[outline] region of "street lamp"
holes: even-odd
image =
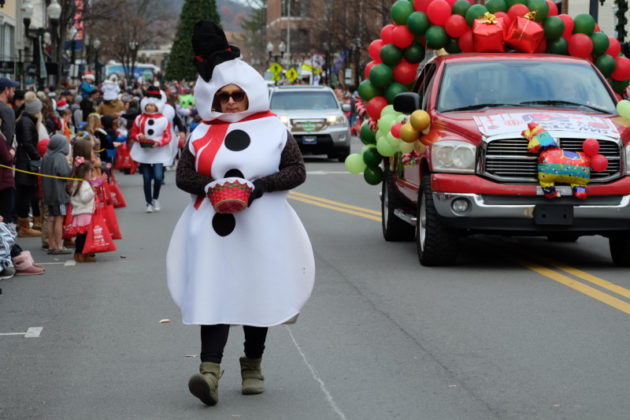
[[[271,63],[274,46],[271,42],[272,41],[269,41],[266,46],[266,50],[268,54],[268,62]]]
[[[284,41],[281,41],[278,46],[278,49],[280,53],[280,59],[282,59],[283,58],[285,53],[287,49],[286,44],[285,45]],[[289,64],[290,66],[290,63]]]
[[[59,82],[60,70],[61,65],[60,60],[60,47],[58,29],[59,21],[61,14],[62,10],[61,6],[58,2],[58,0],[52,0],[47,9],[47,14],[51,24],[52,42],[53,50],[54,52],[53,57],[54,61],[57,66],[57,70],[55,76],[55,86],[58,86]]]
[[[25,30],[25,35],[28,36],[29,28],[33,14],[33,6],[29,1],[25,0],[22,4],[21,8]]]
[[[93,41],[92,45],[94,49],[94,56],[95,78],[95,84],[98,85],[99,81],[100,72],[99,57],[99,50],[101,45],[101,41],[97,38]]]
[[[129,42],[129,46],[131,50],[131,68],[130,77],[131,81],[135,80],[135,65],[137,50],[139,46],[138,42],[134,40]]]

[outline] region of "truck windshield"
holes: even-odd
[[[437,106],[439,112],[459,111],[498,107],[538,107],[572,109],[578,109],[615,114],[615,101],[601,78],[591,66],[582,64],[547,61],[496,60],[482,62],[450,63],[446,65],[440,88]]]
[[[294,91],[292,92],[274,92],[271,97],[270,108],[272,110],[332,110],[339,109],[338,104],[332,92],[323,91],[323,92]]]

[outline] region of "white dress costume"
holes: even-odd
[[[171,157],[169,162],[165,163],[165,166],[169,166],[173,165],[174,160],[179,150],[178,146],[177,135],[175,131],[174,120],[176,113],[175,109],[171,105],[166,102],[166,95],[164,91],[160,91],[164,100],[165,104],[162,112],[169,122],[171,129],[171,135],[173,140],[168,144],[169,150],[170,148]]]
[[[157,98],[145,96],[141,101],[141,109],[143,113],[138,116],[134,121],[131,135],[132,137],[138,134],[144,134],[148,140],[161,143],[161,146],[157,147],[143,148],[139,142],[135,142],[131,149],[130,155],[133,160],[139,163],[152,164],[163,164],[167,166],[172,164],[172,154],[169,144],[172,139],[172,133],[170,124],[168,118],[162,113],[165,103],[165,98]],[[154,104],[158,107],[158,112],[153,114],[147,114],[144,111],[147,104]]]
[[[233,214],[216,214],[207,196],[201,199],[194,196],[175,227],[167,253],[167,268],[168,286],[172,297],[181,310],[183,323],[208,325],[225,324],[267,327],[285,323],[298,315],[311,294],[315,272],[313,252],[308,236],[299,218],[287,201],[288,191],[267,192],[244,210]],[[278,172],[281,155],[287,140],[287,130],[277,117],[267,111],[269,106],[266,84],[260,75],[250,66],[238,59],[232,59],[216,66],[208,83],[199,76],[195,89],[195,96],[200,114],[205,121],[194,130],[187,146],[195,158],[196,171],[210,176],[215,180],[235,175],[252,181]],[[245,112],[225,114],[211,111],[213,97],[220,88],[231,83],[237,84],[247,95],[250,107]],[[209,124],[216,119],[226,122],[222,124]],[[213,130],[219,130],[220,136],[212,136]]]

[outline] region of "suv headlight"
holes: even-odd
[[[476,151],[476,146],[469,143],[456,141],[439,141],[431,144],[431,155],[433,171],[440,172],[465,173],[475,173]]]
[[[347,124],[347,120],[345,116],[341,115],[332,115],[327,117],[327,122],[329,126],[346,126]]]
[[[625,146],[625,171],[626,175],[630,176],[630,144],[629,144]]]
[[[289,127],[290,125],[290,118],[288,116],[284,115],[280,115],[279,118],[282,123],[286,126]]]

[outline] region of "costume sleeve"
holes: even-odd
[[[134,119],[131,130],[131,135],[130,133],[129,139],[133,141],[137,141],[137,137],[140,133],[140,115]]]
[[[164,133],[162,139],[159,143],[160,146],[164,146],[168,144],[169,144],[172,139],[172,132],[170,122],[167,122],[167,125],[164,131]]]
[[[297,187],[305,181],[306,175],[303,158],[298,145],[291,133],[288,133],[287,141],[281,155],[281,159],[278,172],[260,179],[264,182],[266,191],[270,192],[288,190]]]
[[[181,132],[186,132],[186,128],[182,121],[177,113],[176,113],[173,120],[173,123],[180,133]]]
[[[187,147],[183,147],[177,166],[176,175],[176,183],[177,187],[189,193],[196,195],[205,195],[204,187],[214,180],[210,177],[197,173],[195,169],[195,159],[193,155]]]

